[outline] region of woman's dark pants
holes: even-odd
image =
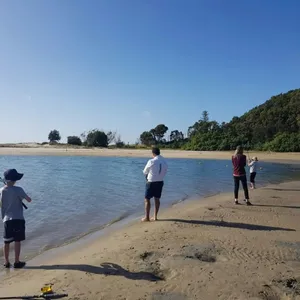
[[[240,181],[241,181],[244,192],[245,199],[248,200],[249,200],[249,195],[247,183],[247,179],[246,175],[241,175],[243,176],[234,176],[234,195],[235,199],[238,199],[239,187],[239,185]]]

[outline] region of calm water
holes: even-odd
[[[60,245],[79,235],[101,227],[113,220],[139,212],[143,215],[143,200],[145,179],[141,171],[148,159],[142,158],[75,157],[27,156],[0,156],[0,171],[12,167],[25,174],[20,184],[33,199],[25,213],[27,228],[27,239],[24,244],[23,253],[31,255],[44,249]],[[198,198],[220,192],[227,192],[232,190],[232,171],[230,161],[218,160],[168,159],[169,171],[165,181],[163,196],[163,207],[188,198]],[[300,175],[300,169],[296,166],[284,164],[260,163],[263,168],[257,176],[258,186],[292,179]],[[3,226],[1,222],[0,229],[0,245],[2,245],[2,236]]]

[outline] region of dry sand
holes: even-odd
[[[178,300],[197,299],[300,299],[300,242],[299,238],[300,224],[300,207],[299,203],[300,189],[300,182],[290,182],[251,191],[252,208],[245,205],[234,206],[231,194],[223,194],[196,201],[178,204],[164,211],[157,222],[143,223],[136,221],[129,225],[77,247],[47,259],[40,259],[39,264],[35,260],[28,262],[27,269],[7,272],[0,281],[0,296],[12,296],[18,294],[36,294],[44,283],[53,283],[55,292],[69,292],[69,299],[133,299]]]
[[[96,148],[92,149],[60,147],[52,146],[41,146],[33,144],[28,145],[22,145],[22,147],[0,147],[0,155],[50,155],[73,156],[100,156],[123,157],[150,157],[151,151],[147,149],[102,149]],[[161,151],[163,156],[167,158],[186,158],[209,159],[230,159],[233,152],[227,151],[194,151],[172,150],[166,150],[162,149]],[[255,152],[251,151],[246,155],[257,156],[260,160],[281,162],[286,161],[300,161],[300,153],[285,153],[263,152]]]

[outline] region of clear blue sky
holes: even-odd
[[[211,118],[220,122],[229,120],[235,115],[239,115],[279,93],[300,87],[300,0],[255,0],[251,1],[231,0],[80,0],[53,0],[49,1],[31,0],[1,0],[0,5],[0,79],[1,129],[0,142],[38,142],[45,141],[51,129],[57,128],[65,140],[68,135],[77,135],[89,129],[117,130],[126,142],[135,142],[142,131],[150,129],[160,123],[164,123],[171,129],[178,129],[186,132],[188,127],[199,119],[203,110],[208,110]]]

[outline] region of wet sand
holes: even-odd
[[[47,146],[35,146],[25,147],[23,144],[23,147],[0,147],[0,155],[29,155],[33,156],[42,155],[76,156],[99,156],[122,157],[147,157],[151,156],[151,151],[148,149],[105,149],[93,148],[95,149],[78,148]],[[172,150],[161,149],[161,154],[167,158],[183,158],[206,159],[230,159],[233,152],[231,151],[194,151]],[[300,160],[300,153],[282,153],[268,152],[246,151],[245,154],[251,157],[258,156],[259,160],[279,162],[291,161],[295,162]]]
[[[300,299],[300,243],[299,239],[300,221],[300,182],[290,182],[278,185],[274,185],[251,191],[251,200],[255,206],[248,207],[244,204],[237,206],[233,204],[232,194],[223,194],[196,201],[178,204],[162,212],[159,221],[148,223],[137,221],[77,247],[62,251],[50,258],[30,261],[25,270],[9,271],[0,280],[0,296],[11,296],[19,294],[36,294],[45,283],[52,283],[56,292],[67,292],[70,299],[133,299],[181,300],[191,299]]]

